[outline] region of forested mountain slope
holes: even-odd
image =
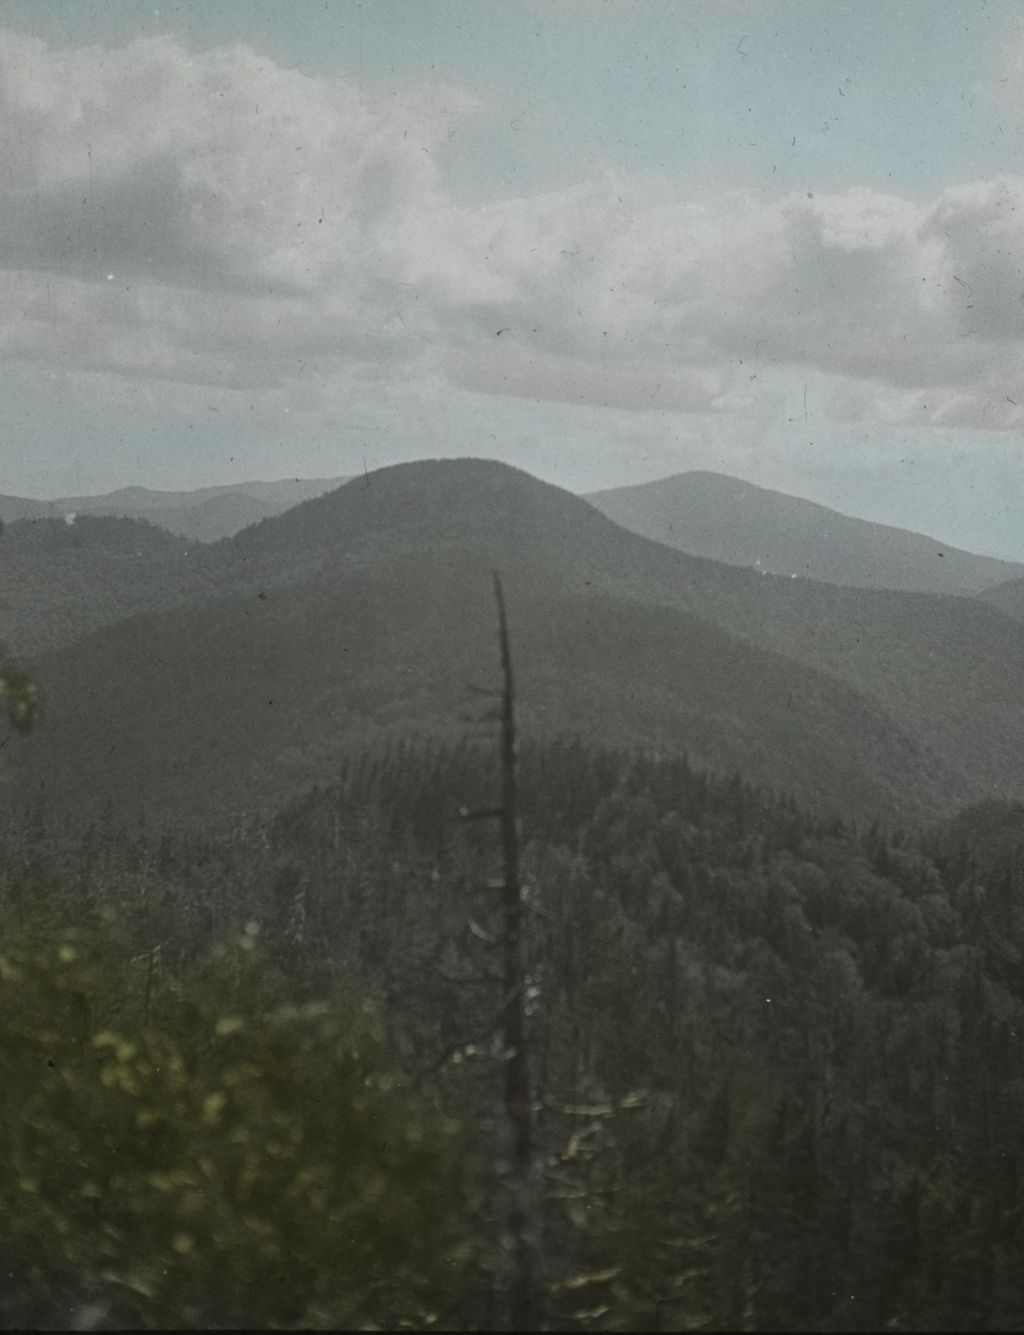
[[[1023,782],[1024,699],[1014,683],[1024,664],[1024,628],[973,599],[837,587],[819,582],[766,575],[683,555],[629,533],[596,513],[587,503],[502,465],[462,459],[400,466],[381,471],[239,534],[230,544],[236,558],[280,581],[289,578],[283,571],[370,564],[385,552],[426,550],[454,542],[478,551],[480,562],[506,566],[529,558],[542,585],[594,592],[688,612],[761,646],[829,673],[873,699],[937,753],[950,770],[965,769],[977,796],[1020,795]]]
[[[933,538],[886,525],[856,519],[820,505],[716,473],[694,471],[648,483],[592,493],[586,498],[612,520],[629,530],[688,553],[727,563],[848,586],[939,593],[973,594],[999,582],[1024,575],[1024,566],[962,551]]]
[[[60,793],[72,802],[110,792],[204,806],[248,801],[327,772],[343,748],[400,726],[452,730],[471,699],[467,685],[493,681],[494,649],[490,570],[500,568],[509,587],[527,716],[548,734],[570,730],[663,749],[691,748],[702,764],[743,770],[758,780],[907,821],[973,799],[1024,795],[1024,699],[1019,690],[1024,626],[973,599],[853,589],[763,575],[678,553],[618,528],[584,501],[501,464],[460,459],[404,465],[376,472],[217,543],[159,594],[185,605],[116,626],[37,662],[49,722],[29,746],[17,745],[22,791]],[[78,770],[94,776],[88,786],[74,780]]]
[[[70,524],[61,519],[27,519],[9,525],[0,536],[0,636],[13,653],[32,656],[69,643],[99,627],[149,609],[168,606],[182,598],[195,595],[206,587],[199,567],[202,555],[190,553],[190,543],[144,521],[83,516]]]
[[[982,596],[985,601],[1002,612],[1018,620],[1024,621],[1024,578],[1005,582],[985,591]]]
[[[175,811],[196,819],[271,804],[309,782],[330,779],[344,751],[407,734],[466,735],[483,710],[473,687],[491,687],[496,675],[494,612],[489,574],[472,550],[452,549],[387,558],[351,572],[338,568],[300,585],[132,618],[39,661],[36,675],[45,683],[44,724],[27,744],[8,748],[19,798],[42,796],[68,809]],[[545,586],[546,568],[523,561],[505,568],[525,731],[532,736],[572,734],[650,750],[684,752],[718,771],[738,770],[818,804],[867,818],[897,811],[912,821],[971,791],[957,771],[949,771],[878,706],[822,673],[755,647],[683,612]]]

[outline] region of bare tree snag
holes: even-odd
[[[533,1134],[533,1116],[526,1025],[526,983],[524,957],[525,906],[520,873],[518,771],[514,681],[505,601],[500,577],[494,573],[494,592],[497,605],[503,683],[500,711],[501,806],[494,813],[501,825],[504,876],[502,888],[503,1005],[502,1014],[504,1102],[511,1148],[509,1230],[513,1251],[509,1293],[511,1328],[516,1331],[534,1331],[542,1329],[543,1305],[540,1272]]]

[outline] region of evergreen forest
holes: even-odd
[[[35,799],[0,830],[1,1320],[5,1328],[508,1328],[507,1146],[500,1097],[499,844],[492,824],[459,817],[498,800],[495,740],[480,729],[460,741],[404,740],[348,757],[332,779],[294,798],[273,817],[208,833],[151,812],[126,826],[112,809],[81,826]],[[1024,1312],[1024,806],[988,801],[911,833],[814,812],[734,774],[708,774],[685,759],[564,740],[524,740],[519,768],[528,1052],[532,1071],[540,1299],[546,1328],[564,1330],[1016,1330]]]

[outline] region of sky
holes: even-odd
[[[0,493],[49,498],[133,486],[180,489],[262,478],[338,476],[416,458],[465,455],[499,458],[581,492],[707,468],[994,555],[1024,560],[1024,5],[1017,0],[215,0],[0,0]]]

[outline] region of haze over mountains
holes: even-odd
[[[481,712],[471,687],[493,685],[496,669],[491,569],[501,570],[509,596],[524,730],[539,734],[578,733],[615,744],[689,753],[695,763],[793,792],[807,804],[865,819],[923,820],[982,797],[1024,798],[1024,702],[1019,691],[1024,625],[972,598],[853,588],[759,573],[683,554],[620,528],[583,500],[502,464],[462,459],[385,468],[258,523],[210,547],[195,547],[136,521],[96,518],[11,526],[1,540],[0,609],[10,650],[28,657],[45,693],[45,723],[32,738],[7,746],[14,781],[0,800],[46,800],[84,815],[107,802],[205,819],[281,800],[309,783],[329,780],[346,749],[410,734],[464,736]]]
[[[968,553],[923,535],[846,516],[823,506],[716,473],[693,471],[645,484],[592,493],[586,498],[611,519],[634,532],[691,554],[722,562],[847,586],[941,593],[975,594],[995,584],[1024,576],[1024,565]]]
[[[817,504],[716,473],[692,471],[649,483],[587,494],[586,499],[622,527],[687,553],[726,563],[849,586],[974,595],[1024,576],[1024,565],[963,551],[930,537],[849,516]],[[147,522],[195,542],[214,542],[305,501],[337,489],[346,477],[247,482],[182,491],[162,491],[136,486],[96,496],[71,496],[52,501],[0,495],[0,522],[12,523],[24,519],[63,519],[70,514],[129,518]]]
[[[149,521],[169,531],[195,541],[210,542],[229,536],[246,526],[340,485],[347,479],[338,477],[323,479],[286,479],[272,482],[256,481],[184,491],[162,491],[141,487],[131,487],[98,496],[73,496],[52,501],[41,501],[0,495],[0,522],[10,523],[23,519],[62,518],[69,513],[118,517]]]

